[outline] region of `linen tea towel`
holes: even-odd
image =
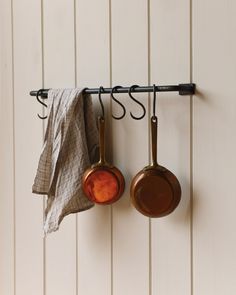
[[[47,204],[45,212],[44,229],[45,234],[55,231],[59,228],[59,224],[66,215],[86,210],[95,205],[87,199],[82,190],[81,178],[85,170],[90,166],[94,159],[98,145],[98,132],[95,118],[93,110],[91,96],[83,92],[83,89],[51,89],[48,93],[48,98],[49,114],[43,149],[40,157],[36,175],[32,189],[33,193],[42,194],[47,194]]]

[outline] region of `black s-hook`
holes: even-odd
[[[37,92],[36,97],[37,101],[44,106],[47,107],[47,106],[44,102],[39,99],[39,97],[43,91],[45,89],[39,89]],[[41,119],[46,119],[47,117],[48,116],[44,116],[44,117],[38,114],[38,117]]]
[[[146,110],[143,104],[133,97],[131,93],[133,89],[134,90],[136,87],[140,87],[137,85],[132,85],[129,89],[128,93],[131,99],[141,106],[143,110],[143,114],[139,117],[134,116],[130,111],[130,113],[131,117],[136,120],[140,120],[145,116],[146,112]]]
[[[112,88],[111,91],[110,95],[111,95],[112,100],[116,102],[116,103],[120,105],[123,111],[123,114],[120,116],[119,117],[115,116],[112,113],[112,118],[116,119],[117,120],[122,120],[120,119],[124,118],[125,114],[126,114],[126,110],[124,106],[120,101],[115,98],[113,93],[119,88],[123,88],[120,86],[116,86]]]

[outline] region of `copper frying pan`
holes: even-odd
[[[174,211],[178,205],[180,201],[181,197],[181,188],[178,180],[174,174],[165,167],[161,166],[157,163],[157,118],[154,114],[151,118],[152,151],[152,164],[144,168],[134,177],[132,181],[130,190],[131,200],[135,208],[140,212],[146,216],[151,217],[162,217],[167,215]]]
[[[125,181],[123,176],[119,169],[107,163],[105,159],[105,145],[104,141],[105,133],[105,127],[104,110],[100,96],[99,97],[103,112],[103,116],[98,118],[99,132],[100,157],[99,162],[95,164],[90,168],[87,169],[84,174],[82,180],[82,187],[85,194],[91,201],[100,204],[111,204],[117,201],[121,196],[124,191],[125,185]]]

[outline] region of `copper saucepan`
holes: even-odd
[[[98,163],[94,164],[91,168],[87,169],[84,174],[82,180],[82,184],[83,190],[86,196],[93,202],[100,204],[111,204],[117,201],[121,196],[124,191],[125,185],[125,181],[123,176],[119,169],[107,163],[105,159],[105,146],[104,142],[105,130],[105,121],[104,117],[98,117],[99,133],[100,158]]]
[[[149,217],[162,217],[167,215],[174,211],[174,210],[178,205],[180,201],[181,197],[181,188],[178,180],[174,174],[165,167],[161,166],[157,163],[157,118],[154,114],[151,118],[152,151],[152,164],[142,169],[132,180],[130,192],[131,196],[131,200],[136,209],[143,214]]]

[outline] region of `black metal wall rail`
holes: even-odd
[[[154,95],[154,109],[155,111],[156,92],[179,92],[179,95],[193,95],[195,92],[195,84],[191,83],[187,84],[172,85],[160,86],[156,86],[155,84],[152,86],[143,86],[133,85],[129,87],[116,86],[112,88],[104,88],[101,86],[98,88],[84,88],[84,92],[88,94],[98,94],[98,95],[104,117],[104,106],[101,98],[101,94],[110,94],[112,99],[119,104],[122,109],[122,116],[114,116],[112,113],[112,117],[117,120],[122,119],[126,113],[126,109],[124,105],[118,100],[114,97],[114,93],[128,93],[131,99],[138,103],[142,108],[143,114],[139,117],[134,116],[131,111],[130,113],[131,117],[136,120],[141,120],[145,116],[146,112],[145,106],[139,101],[132,96],[131,92],[137,93],[152,92]],[[48,106],[38,98],[47,99],[49,89],[41,89],[37,91],[31,91],[30,94],[32,96],[36,96],[39,103],[46,107]],[[48,116],[42,116],[38,114],[39,119],[46,119]]]
[[[193,83],[185,83],[187,84],[171,85],[159,86],[155,86],[155,91],[158,92],[179,92],[179,95],[193,95],[195,92],[195,84]],[[153,92],[153,86],[135,86],[137,87],[133,87],[131,92],[137,93],[152,92]],[[30,94],[32,96],[37,96],[37,95],[43,98],[47,98],[48,90],[50,89],[40,89],[40,91],[31,91]],[[128,93],[130,89],[130,87],[118,87],[112,92],[115,93]],[[99,88],[86,88],[84,93],[91,94],[98,94],[99,92]],[[113,88],[103,88],[102,93],[103,94],[110,94]]]

